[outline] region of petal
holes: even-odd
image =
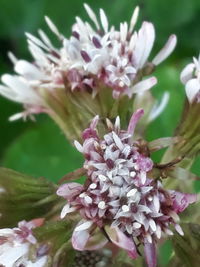
[[[87,242],[89,239],[90,235],[88,231],[84,230],[85,231],[74,231],[72,235],[72,245],[74,249],[82,251],[85,250],[85,246]]]
[[[134,93],[140,93],[150,89],[152,87],[157,83],[157,81],[156,77],[152,77],[141,81],[137,83],[131,88],[133,94]]]
[[[76,139],[74,142],[74,145],[79,152],[82,153],[83,153],[83,147]]]
[[[144,111],[143,109],[139,109],[135,112],[134,112],[130,120],[127,131],[128,131],[129,134],[133,135],[134,133],[135,128],[137,123],[141,117],[142,115],[143,117]]]
[[[47,16],[45,16],[45,19],[47,24],[53,33],[59,37],[60,39],[61,35],[57,28],[50,18]]]
[[[105,33],[109,32],[108,31],[108,20],[103,9],[100,9],[100,15],[101,23]]]
[[[193,203],[197,201],[197,195],[195,194],[191,194],[183,193],[175,191],[171,191],[171,196],[173,200],[173,208],[175,212],[179,213],[185,210],[188,206],[188,205]]]
[[[95,14],[88,4],[84,3],[84,7],[87,13],[90,18],[94,23],[97,29],[99,30],[100,29],[99,24],[97,20],[97,18]]]
[[[134,28],[138,18],[139,11],[139,7],[137,6],[134,10],[131,18],[129,32],[132,32]]]
[[[27,61],[23,60],[19,60],[16,64],[15,66],[15,70],[18,74],[23,75],[26,79],[31,80],[41,80],[46,78],[46,76],[35,66]]]
[[[83,187],[83,186],[78,183],[73,182],[71,183],[64,184],[59,187],[57,191],[57,195],[61,196],[67,199],[71,199],[71,197],[72,197],[79,194],[82,191]]]
[[[189,80],[186,84],[186,87],[185,88],[187,97],[190,103],[194,100],[197,94],[200,90],[200,81],[199,83],[198,79],[193,79]]]
[[[91,236],[89,229],[85,230],[78,231],[74,231],[72,235],[72,244],[74,248],[74,249],[82,251],[85,250],[95,250],[100,249],[105,246],[105,245],[108,241],[106,237],[102,234],[98,228],[96,228],[94,232],[94,229]],[[80,224],[79,222],[78,226],[79,228],[79,224]]]
[[[185,84],[191,79],[192,79],[195,66],[195,64],[193,63],[191,63],[187,65],[182,71],[180,77],[182,83]]]
[[[174,35],[171,35],[165,45],[155,57],[152,62],[154,65],[158,65],[159,64],[167,58],[173,51],[174,50],[177,43],[177,39],[176,35],[172,34]]]
[[[128,237],[121,231],[116,227],[111,227],[107,226],[106,225],[105,230],[109,237],[112,242],[119,247],[125,249],[128,253],[131,258],[135,259],[138,255],[137,256],[137,251],[135,245],[135,244],[132,239]]]
[[[148,22],[143,22],[142,26],[138,33],[138,38],[135,49],[134,54],[137,69],[141,69],[144,65],[145,64],[152,49],[155,38],[155,30],[153,24]]]
[[[148,120],[150,122],[156,119],[163,111],[167,105],[169,101],[169,96],[170,96],[168,92],[165,92],[163,95],[162,99],[161,99],[160,103],[156,102],[153,107],[149,115]]]
[[[63,208],[61,212],[60,218],[63,219],[67,214],[75,211],[77,209],[74,207],[69,207],[71,206],[67,203]]]
[[[151,244],[147,242],[147,243],[144,244],[144,251],[145,257],[148,267],[156,267],[157,264],[156,249],[155,243],[153,241]]]

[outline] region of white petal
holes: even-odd
[[[25,113],[24,115],[24,112],[19,112],[21,113],[17,113],[9,117],[9,121],[12,121],[10,122],[17,120],[18,120],[24,117]]]
[[[154,77],[150,77],[152,78],[149,78],[145,80],[141,81],[133,86],[131,89],[132,91],[132,93],[138,93],[148,90],[152,87],[157,83],[157,79]]]
[[[156,65],[160,64],[163,61],[172,53],[175,48],[175,47],[177,43],[177,39],[176,34],[175,36],[174,34],[170,36],[166,44],[165,45],[155,57],[152,61],[153,64]]]
[[[100,15],[101,23],[105,33],[109,32],[108,31],[108,22],[107,18],[103,9],[100,9]]]
[[[156,232],[157,227],[156,226],[155,221],[152,219],[149,220],[149,225],[154,233],[155,232]]]
[[[67,203],[63,208],[61,212],[60,218],[63,219],[66,215],[67,214],[75,211],[77,209],[74,207],[70,207],[69,203],[68,205]]]
[[[165,92],[159,104],[157,103],[154,105],[149,115],[148,120],[150,122],[156,119],[163,111],[167,105],[169,100],[169,96],[170,96],[168,92]]]
[[[118,135],[114,132],[112,132],[114,141],[120,150],[122,150],[124,146],[121,140]]]
[[[52,32],[56,34],[60,39],[61,35],[57,28],[50,18],[47,16],[45,16],[46,23],[47,23]]]
[[[88,14],[88,15],[92,21],[93,21],[95,25],[98,30],[100,29],[99,22],[98,24],[97,18],[95,14],[88,4],[84,3],[84,7],[86,11]]]
[[[76,228],[73,230],[77,232],[78,231],[86,230],[86,229],[90,228],[93,223],[92,221],[86,221],[84,222],[76,227]]]
[[[76,139],[74,142],[74,144],[77,150],[81,153],[83,153],[84,152],[83,147]]]
[[[184,235],[184,233],[180,225],[176,224],[175,227],[176,231],[182,236]]]
[[[182,71],[180,77],[182,83],[185,84],[191,79],[192,79],[195,66],[195,64],[191,63],[187,65]]]
[[[18,74],[23,75],[26,79],[35,80],[45,79],[46,77],[37,67],[27,61],[23,60],[19,60],[16,64],[14,69]]]
[[[141,228],[141,224],[137,222],[135,222],[134,224],[133,222],[133,226],[136,230],[137,229]]]
[[[134,28],[138,18],[139,11],[139,7],[137,6],[134,10],[133,14],[131,18],[129,32],[132,32]]]
[[[144,65],[145,64],[152,49],[155,38],[155,30],[153,24],[148,22],[143,22],[142,26],[138,33],[138,38],[134,52],[135,62],[136,60],[136,65],[137,69],[141,69]]]
[[[8,52],[8,56],[11,61],[14,65],[16,64],[18,60],[12,52]]]
[[[118,115],[115,121],[115,129],[118,130],[120,129],[120,117]]]
[[[135,188],[133,189],[132,189],[127,193],[127,197],[132,197],[137,193],[137,189]]]
[[[193,100],[195,99],[197,93],[199,92],[200,88],[200,81],[199,83],[198,79],[193,79],[189,80],[186,84],[186,87],[185,88],[187,97],[190,103],[194,101]]]
[[[51,42],[45,33],[40,29],[39,28],[38,32],[41,38],[45,44],[53,50],[55,49],[52,44]]]
[[[156,230],[156,232],[157,238],[160,239],[161,237],[162,231],[161,233],[161,228],[158,224]]]
[[[154,206],[156,212],[158,213],[160,209],[160,202],[158,196],[155,195],[153,198],[153,202]]]
[[[0,85],[0,94],[5,97],[12,101],[17,101],[16,98],[17,97],[16,93],[11,90],[10,88]]]
[[[48,51],[49,51],[49,49],[42,41],[31,34],[29,33],[25,33],[29,40],[30,40],[36,45]]]

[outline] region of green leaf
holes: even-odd
[[[183,264],[179,266],[186,266],[191,267],[189,266],[197,267],[199,266],[200,258],[199,252],[200,248],[200,225],[198,224],[194,224],[191,223],[187,224],[181,224],[181,228],[182,227],[184,232],[184,236],[180,236],[179,234],[175,234],[172,240],[176,256],[178,257],[181,264]]]
[[[81,167],[82,165],[83,159],[81,154],[70,144],[66,140],[64,136],[57,127],[52,121],[48,119],[49,120],[41,120],[40,123],[36,123],[32,129],[27,129],[21,136],[17,137],[15,141],[9,146],[4,156],[3,162],[3,166],[25,173],[35,176],[43,176],[53,181],[57,181],[58,180],[67,173]]]

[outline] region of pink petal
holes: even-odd
[[[134,112],[131,118],[128,126],[128,130],[127,130],[129,134],[133,135],[134,133],[135,128],[137,123],[141,117],[144,113],[144,110],[143,109],[139,109],[135,112]]]
[[[137,252],[135,245],[135,244],[132,239],[128,237],[121,231],[116,227],[112,227],[107,226],[106,228],[105,226],[105,230],[109,237],[112,242],[119,247],[125,249],[128,253],[129,256],[134,259],[138,257]]]
[[[156,77],[152,77],[141,81],[137,83],[131,88],[132,94],[135,93],[141,93],[147,90],[148,90],[154,86],[157,82],[157,81]]]
[[[97,114],[93,119],[91,123],[89,128],[85,129],[82,134],[82,138],[85,140],[86,139],[88,139],[92,137],[94,138],[98,136],[97,135],[96,130],[95,130],[99,120],[99,116]]]
[[[74,231],[72,235],[72,244],[74,249],[82,251],[85,250],[96,250],[100,249],[105,246],[108,241],[106,237],[103,235],[99,229],[98,227],[94,232],[93,230],[91,235],[90,233],[90,229],[83,230],[79,231]],[[79,223],[75,229],[78,227],[80,223]]]
[[[170,36],[165,45],[155,57],[152,62],[153,64],[157,65],[159,64],[167,58],[173,51],[174,50],[177,43],[177,39],[176,34],[175,36],[174,34]]]
[[[70,200],[72,197],[77,195],[83,190],[83,186],[78,183],[73,182],[71,183],[64,184],[59,187],[57,191],[57,195],[61,196],[67,199],[68,200]]]
[[[72,235],[72,245],[74,249],[82,251],[85,250],[86,243],[88,242],[90,235],[88,231],[86,230],[82,230],[84,231],[74,231]]]
[[[173,200],[173,208],[175,212],[179,213],[185,210],[188,206],[188,205],[193,203],[197,201],[197,195],[195,194],[190,194],[184,193],[173,191],[171,191],[171,195]]]
[[[157,263],[156,250],[156,248],[154,241],[153,243],[145,243],[144,246],[144,251],[145,257],[148,267],[156,267]]]

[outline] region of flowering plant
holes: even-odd
[[[139,9],[135,8],[129,24],[120,22],[119,29],[109,25],[104,9],[100,9],[98,18],[88,4],[83,5],[91,21],[91,25],[77,16],[70,38],[65,37],[48,17],[45,17],[47,24],[58,40],[59,46],[54,46],[45,33],[39,29],[39,38],[27,33],[28,46],[34,61],[19,60],[10,52],[9,56],[14,65],[15,75],[5,74],[1,77],[0,94],[8,99],[23,104],[24,111],[11,116],[10,120],[34,118],[36,114],[44,113],[54,120],[67,138],[83,157],[84,161],[78,168],[63,176],[57,183],[53,183],[42,177],[38,179],[6,168],[0,168],[0,212],[1,216],[0,243],[0,266],[12,267],[33,266],[123,266],[142,266],[144,261],[147,267],[157,267],[157,262],[158,247],[169,237],[172,241],[175,253],[171,258],[179,266],[185,247],[182,237],[186,237],[195,249],[200,247],[199,241],[190,239],[199,234],[198,215],[198,195],[192,191],[193,181],[200,179],[189,171],[200,149],[200,121],[197,117],[200,107],[200,66],[199,59],[194,58],[193,62],[186,66],[181,73],[180,78],[185,88],[187,98],[182,117],[174,136],[147,141],[145,135],[146,127],[163,112],[169,100],[169,94],[164,92],[161,102],[157,102],[150,89],[157,83],[157,77],[153,74],[158,65],[164,61],[174,50],[177,42],[176,36],[172,33],[164,46],[153,59],[149,59],[155,39],[154,25],[150,22],[143,22],[139,30],[135,30]],[[154,152],[165,149],[162,159],[155,161]],[[198,266],[188,251],[188,257],[194,266]],[[190,216],[192,210],[198,216]]]

